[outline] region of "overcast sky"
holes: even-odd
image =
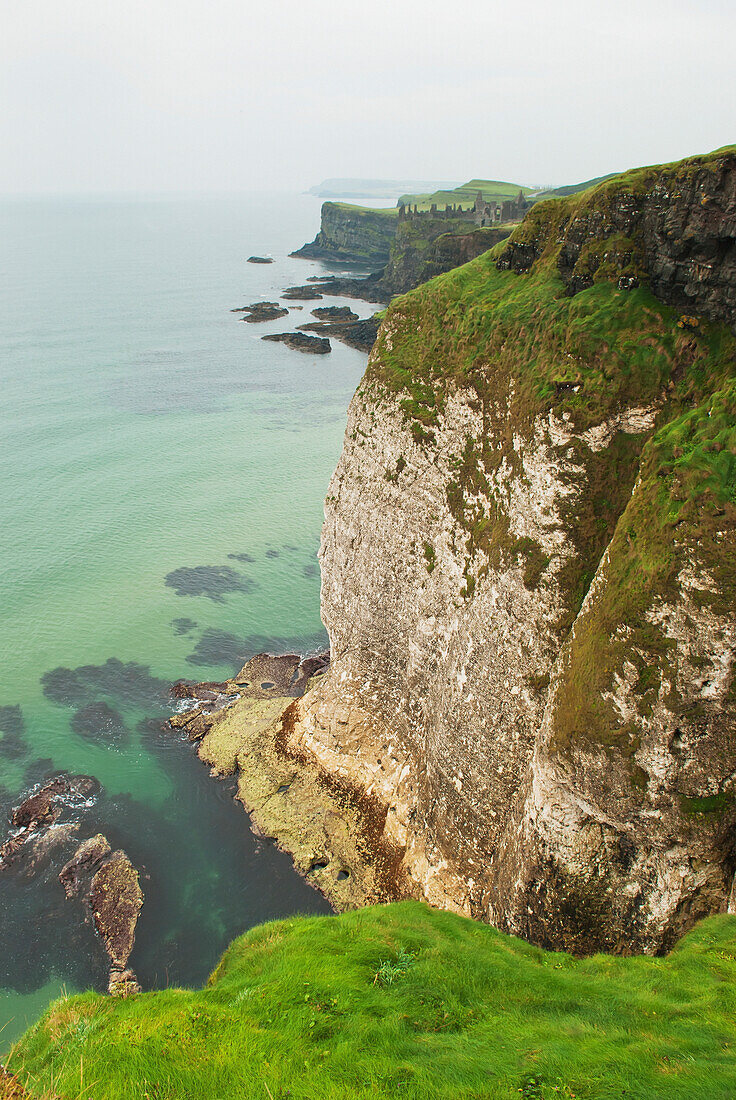
[[[0,9],[0,192],[216,191],[305,188],[329,176],[444,179],[497,178],[527,184],[561,184],[640,164],[670,160],[736,142],[736,0],[459,0],[402,0],[342,0],[4,0]]]

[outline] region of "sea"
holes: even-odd
[[[93,805],[80,810],[78,838],[102,831],[139,869],[145,898],[130,962],[144,989],[203,984],[230,940],[256,923],[297,913],[328,913],[330,907],[271,842],[255,836],[229,782],[212,780],[184,737],[162,728],[174,679],[223,679],[258,651],[313,653],[328,644],[320,619],[318,548],[326,489],[341,448],[348,403],[365,368],[366,356],[335,341],[331,355],[303,354],[260,337],[307,322],[315,305],[350,304],[361,317],[376,308],[353,300],[289,302],[290,316],[264,324],[244,324],[232,310],[257,300],[277,300],[283,288],[340,268],[287,255],[318,230],[320,200],[310,195],[267,195],[10,198],[0,200],[0,841],[7,835],[10,809],[45,778],[60,771],[93,776],[101,786]],[[78,901],[67,901],[58,879],[58,850],[34,868],[0,870],[0,1053],[58,996],[107,986],[107,959]],[[248,264],[250,254],[274,257],[270,265]]]

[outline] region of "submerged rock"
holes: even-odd
[[[288,332],[277,334],[270,334],[262,337],[263,340],[281,342],[293,349],[308,353],[321,354],[327,354],[331,352],[330,339],[310,336],[302,332]]]

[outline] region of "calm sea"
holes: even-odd
[[[8,810],[28,788],[58,769],[96,776],[103,793],[85,819],[82,835],[98,827],[140,867],[145,898],[132,962],[145,988],[202,983],[231,938],[256,922],[296,912],[328,911],[325,901],[295,874],[288,858],[252,835],[228,785],[213,782],[185,742],[159,730],[169,682],[179,677],[210,679],[225,676],[259,649],[310,651],[323,643],[316,557],[325,491],[340,449],[347,405],[365,366],[365,356],[334,341],[331,356],[307,356],[259,338],[309,319],[310,302],[278,323],[246,325],[230,309],[256,300],[277,298],[280,290],[324,269],[286,255],[317,231],[320,201],[307,196],[246,196],[234,198],[7,200],[0,203],[0,547],[0,821],[5,834]],[[67,902],[52,864],[28,879],[8,870],[0,875],[0,1029],[1,1049],[63,989],[105,988],[105,958],[76,902]],[[270,267],[245,263],[251,253],[275,256]],[[362,316],[372,307],[352,302]]]

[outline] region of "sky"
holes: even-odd
[[[560,185],[639,165],[668,161],[736,142],[736,3],[732,0],[460,0],[456,2],[376,0],[206,0],[5,0],[0,7],[0,193],[204,192],[305,189],[327,177],[458,180],[481,176],[532,185]]]

